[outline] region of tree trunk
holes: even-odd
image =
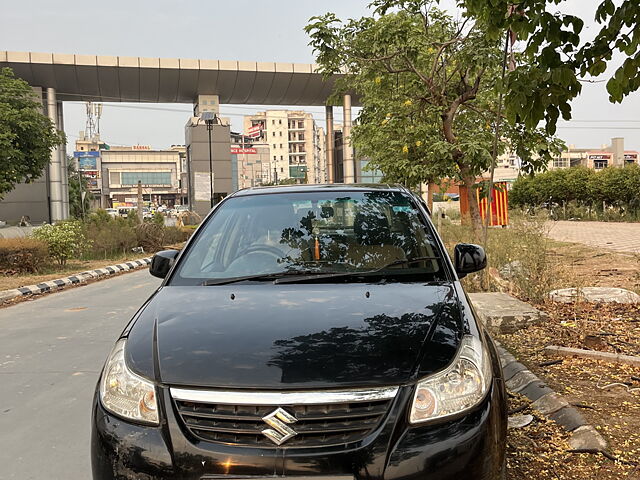
[[[473,231],[475,241],[481,241],[482,223],[475,188],[473,188],[476,182],[476,177],[471,172],[469,168],[464,166],[460,168],[461,174],[462,186],[467,192],[469,211],[469,218]]]

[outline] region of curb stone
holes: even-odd
[[[501,364],[505,373],[505,383],[507,388],[514,393],[520,393],[532,401],[531,406],[560,425],[565,430],[571,434],[569,444],[573,452],[595,453],[607,451],[607,442],[597,431],[593,426],[589,424],[582,414],[569,404],[566,399],[549,388],[545,383],[529,370],[497,342],[496,342]]]
[[[93,279],[111,275],[125,271],[133,270],[150,265],[151,261],[150,256],[140,259],[126,262],[97,269],[86,271],[69,276],[44,282],[38,284],[25,286],[10,290],[0,291],[0,304],[4,302],[15,298],[41,294],[62,289],[68,285],[83,283]]]

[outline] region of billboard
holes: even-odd
[[[98,159],[100,156],[100,151],[75,151],[73,156],[77,159],[78,165],[78,169],[82,171],[86,171],[88,170],[93,171],[98,170]]]
[[[78,166],[79,170],[86,171],[93,171],[97,170],[97,157],[91,156],[85,157],[78,157]]]
[[[254,138],[259,138],[262,134],[263,125],[264,124],[261,123],[254,125],[248,129],[247,134],[247,136]]]

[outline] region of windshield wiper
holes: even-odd
[[[372,270],[364,271],[337,272],[331,273],[315,273],[311,274],[307,273],[302,274],[297,278],[277,278],[273,283],[280,284],[302,282],[332,278],[347,277],[356,277],[372,275],[380,272],[394,266],[409,264],[427,260],[440,260],[440,257],[430,256],[425,256],[423,257],[416,257],[409,259],[398,259],[383,266]]]
[[[300,271],[286,271],[282,272],[276,272],[234,277],[205,280],[201,285],[206,286],[212,286],[223,285],[253,280],[258,281],[263,281],[276,280],[286,276],[314,275],[318,272]]]
[[[423,256],[421,257],[416,257],[408,259],[399,259],[392,262],[380,268],[374,271],[379,271],[393,266],[410,264],[428,260],[440,260],[440,257],[432,256]]]
[[[244,276],[206,280],[201,284],[205,286],[213,286],[224,285],[246,281],[267,281],[272,280],[277,284],[293,283],[311,281],[332,278],[347,277],[351,276],[356,277],[370,275],[378,273],[384,270],[395,266],[409,264],[427,260],[439,260],[439,257],[426,256],[422,257],[416,257],[409,259],[399,259],[376,269],[364,271],[336,272],[328,272],[322,273],[314,271],[296,270],[250,275]],[[294,277],[292,278],[283,278],[285,277]]]

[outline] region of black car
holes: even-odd
[[[505,474],[506,398],[501,370],[493,342],[479,323],[458,279],[487,265],[483,249],[466,243],[456,246],[453,264],[433,227],[422,199],[403,188],[383,185],[303,186],[253,188],[235,193],[217,205],[181,251],[163,251],[154,256],[150,273],[165,279],[124,330],[108,358],[96,389],[92,421],[92,466],[94,479],[197,479],[287,477],[324,480],[387,479],[500,479]]]

